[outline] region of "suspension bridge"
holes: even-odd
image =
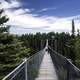
[[[16,68],[10,73],[5,77],[1,80],[80,80],[80,70],[74,65],[72,63],[70,59],[68,59],[65,57],[61,55],[55,51],[48,45],[48,41],[47,40],[45,48],[35,54],[27,59],[23,59],[25,60]]]

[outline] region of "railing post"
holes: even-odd
[[[26,58],[24,59],[25,63],[25,80],[27,80],[27,59]]]
[[[69,74],[70,76],[69,70],[68,68],[67,71],[67,80],[69,80]]]
[[[55,51],[57,51],[57,42],[56,38],[54,43],[55,47]]]

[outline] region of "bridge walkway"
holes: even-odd
[[[46,51],[44,54],[44,56],[40,67],[38,77],[34,80],[58,80],[58,79],[55,69],[54,65],[51,58],[50,54]]]

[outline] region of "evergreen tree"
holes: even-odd
[[[7,16],[2,16],[3,10],[1,10],[0,13],[0,80],[11,71],[17,66],[18,66],[20,62],[21,62],[24,57],[29,57],[30,55],[30,51],[29,47],[28,50],[24,45],[23,47],[23,42],[22,42],[19,40],[18,39],[16,36],[9,34],[9,26],[5,26],[5,24],[9,19],[5,17]]]
[[[80,68],[80,37],[76,37],[75,43],[74,47],[75,45],[75,53],[76,51],[75,58],[75,62],[76,66]]]
[[[78,28],[77,30],[77,35],[79,38],[80,34],[80,30]]]
[[[72,35],[73,39],[75,35],[75,27],[74,20],[72,20]]]
[[[2,8],[0,11],[0,26],[7,22],[9,19],[9,17],[8,19],[6,15],[2,16],[2,15],[4,11]]]

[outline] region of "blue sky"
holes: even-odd
[[[47,9],[42,12],[38,13],[38,14],[42,16],[44,15],[53,16],[65,17],[68,16],[66,17],[70,16],[74,16],[79,14],[80,12],[80,0],[21,0],[21,1],[23,4],[23,8],[27,8],[25,7],[29,8],[33,8],[34,9],[33,13],[37,13],[38,11],[42,9]]]
[[[65,32],[70,32],[71,30],[71,20],[74,19],[75,21],[76,30],[79,29],[80,29],[79,24],[80,26],[80,0],[0,0],[1,4],[1,7],[5,9],[5,13],[7,14],[10,19],[8,23],[7,24],[12,26],[10,30],[11,33],[18,34],[29,33],[44,32],[48,32],[53,31],[60,32],[64,31]]]

